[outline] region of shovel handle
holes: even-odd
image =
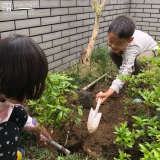
[[[95,110],[97,114],[99,109],[99,108],[102,100],[103,99],[99,97],[97,103],[96,109]],[[103,92],[100,92],[101,95]]]
[[[43,136],[45,135],[40,134],[40,138],[41,137],[45,138],[46,142],[47,142],[53,146],[57,149],[61,151],[67,155],[70,154],[70,151],[59,144],[52,140],[51,142],[47,137]]]
[[[102,100],[102,98],[98,98],[98,100],[95,111],[97,114]]]
[[[85,87],[81,89],[85,91],[92,86],[97,82],[107,75],[107,73],[103,75],[88,85]]]

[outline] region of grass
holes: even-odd
[[[58,156],[57,160],[104,160],[104,158],[93,158],[89,156],[87,156],[83,154],[77,153],[78,154],[75,153],[66,157],[61,156],[63,157],[59,156]]]
[[[84,84],[88,84],[87,85],[107,72],[108,72],[108,76],[106,76],[104,80],[107,81],[104,83],[108,83],[108,80],[116,74],[113,73],[117,73],[117,70],[114,64],[111,60],[108,54],[108,50],[106,45],[102,44],[101,44],[99,48],[94,50],[91,57],[91,69],[89,70],[88,71],[85,76],[80,74],[81,66],[80,64],[73,64],[71,67],[64,71],[63,72],[69,76],[67,77],[70,77],[74,79],[74,81],[73,83],[81,88]],[[37,142],[37,140],[35,136],[32,133],[28,132],[23,132],[21,133],[21,137],[20,146],[25,150],[26,154],[26,158],[23,160],[39,160],[43,159],[48,160],[52,160],[54,156],[55,157],[57,157],[53,159],[62,160],[91,160],[92,158],[82,154],[77,153],[73,154],[68,157],[58,156],[58,154],[56,153],[52,153],[45,149],[40,148]],[[101,158],[98,160],[102,160]]]
[[[37,142],[36,136],[34,135],[30,132],[28,132],[22,131],[21,134],[20,147],[22,147],[25,151],[26,158],[25,156],[24,160],[42,160],[46,159],[47,160],[51,160],[51,157],[54,155],[46,149],[44,149],[40,148]]]

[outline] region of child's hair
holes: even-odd
[[[35,99],[39,98],[42,93],[44,89],[45,78],[46,78],[48,71],[48,65],[47,60],[45,54],[38,44],[28,37],[23,35],[14,34],[0,41],[0,94],[4,94],[6,98],[11,98],[17,100],[21,102],[25,99],[23,98],[31,99]]]
[[[132,36],[135,30],[136,26],[134,20],[130,17],[123,15],[119,15],[121,16],[116,17],[111,23],[108,30],[108,33],[112,33],[116,34],[119,38],[130,39]]]

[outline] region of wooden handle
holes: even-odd
[[[96,107],[95,112],[98,113],[99,108],[102,100],[103,99],[99,97],[97,102],[97,106]],[[101,95],[103,92],[100,92]]]
[[[98,98],[97,106],[96,107],[95,111],[97,114],[101,103],[102,98]]]
[[[107,75],[107,73],[103,75],[88,85],[86,87],[82,88],[82,90],[86,90],[85,91],[92,86],[97,82]]]

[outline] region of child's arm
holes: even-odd
[[[40,130],[40,125],[37,121],[36,123],[36,120],[28,115],[28,118],[26,123],[23,129],[26,131],[31,131],[39,134],[43,134],[45,136],[50,140],[52,140],[52,139],[46,128],[43,126],[42,127]]]
[[[42,127],[40,130],[40,124],[37,122],[35,127],[31,129],[33,130],[30,131],[35,132],[39,134],[42,134],[50,140],[52,141],[52,139],[46,128],[43,126]]]

